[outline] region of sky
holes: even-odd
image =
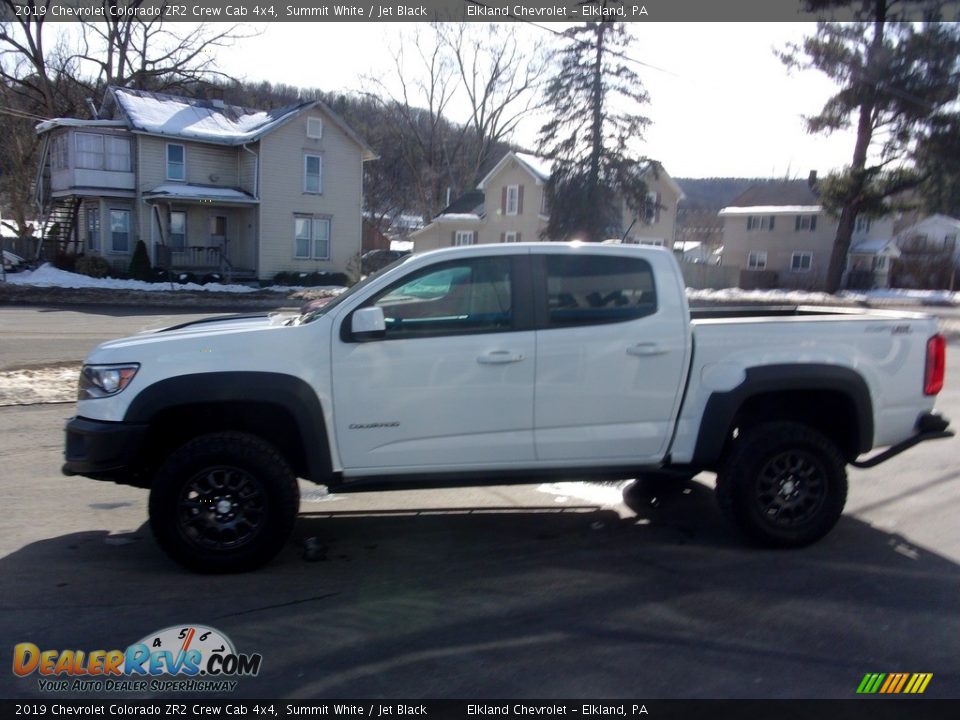
[[[780,177],[805,178],[812,169],[823,175],[849,162],[853,147],[853,132],[811,136],[804,130],[803,115],[815,114],[835,89],[830,81],[815,71],[789,73],[773,52],[814,32],[813,23],[630,23],[634,40],[627,54],[656,68],[632,65],[652,98],[644,111],[653,121],[644,138],[633,150],[660,161],[673,177]],[[364,76],[392,77],[391,51],[414,26],[410,23],[314,23],[275,23],[257,27],[261,34],[238,42],[234,47],[218,50],[216,60],[221,69],[237,77],[350,93],[364,89]],[[513,142],[532,149],[542,118],[532,118],[519,128]],[[551,33],[531,25],[511,23],[529,43],[556,41]],[[451,113],[455,119],[464,120],[462,104]],[[560,31],[566,26],[554,23],[551,27]]]

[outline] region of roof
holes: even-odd
[[[144,193],[144,199],[149,200],[163,198],[172,198],[184,200],[211,200],[220,203],[234,203],[253,204],[260,202],[247,192],[233,188],[180,183],[164,184]]]
[[[907,236],[916,233],[926,231],[933,228],[945,226],[960,231],[960,220],[954,218],[943,214],[934,214],[902,230],[898,235]]]
[[[772,181],[755,184],[732,201],[724,210],[737,207],[745,208],[750,207],[779,207],[783,206],[798,207],[820,206],[818,195],[814,191],[807,180],[789,180],[787,181]]]
[[[267,111],[230,105],[217,101],[188,98],[159,93],[115,87],[111,90],[132,131],[226,144],[240,144],[253,141],[309,107],[313,103],[301,103]]]
[[[521,167],[531,174],[537,183],[541,184],[547,181],[552,171],[551,160],[530,154],[514,151],[508,151],[484,177],[477,186],[480,191],[484,189],[488,181],[494,177],[511,159],[515,159]]]
[[[857,254],[868,254],[872,255],[887,254],[896,257],[900,257],[900,252],[895,242],[891,239],[872,239],[857,244],[850,249],[850,253]]]
[[[115,103],[124,119],[116,120],[82,120],[74,118],[58,118],[38,124],[36,130],[41,133],[56,127],[128,127],[132,132],[227,145],[239,145],[258,140],[264,135],[278,128],[301,113],[314,108],[321,109],[329,121],[360,146],[363,161],[376,159],[377,155],[350,126],[324,103],[318,100],[302,102],[271,110],[262,110],[226,104],[221,101],[190,98],[161,93],[110,86],[107,98]]]
[[[117,128],[127,128],[127,123],[123,120],[87,120],[75,118],[54,118],[37,124],[35,127],[36,133],[41,134],[58,127],[102,128],[116,127]]]
[[[532,154],[519,152],[513,152],[514,156],[532,173],[540,180],[546,182],[552,173],[553,169],[552,163],[549,159],[537,156]]]
[[[482,216],[485,211],[485,193],[481,190],[472,190],[460,196],[438,214],[434,219],[438,219],[445,216],[465,215]]]

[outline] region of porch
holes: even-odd
[[[143,196],[150,207],[150,236],[152,240],[152,260],[154,265],[171,271],[188,272],[200,275],[218,272],[231,282],[256,279],[256,257],[258,214],[258,202],[243,191],[224,188],[209,188],[187,185],[167,185]]]

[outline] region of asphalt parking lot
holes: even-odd
[[[0,625],[6,653],[21,641],[52,649],[119,649],[167,626],[200,623],[223,630],[240,650],[264,655],[259,676],[241,679],[233,697],[474,698],[850,698],[867,672],[933,672],[925,697],[960,698],[960,465],[956,439],[929,443],[869,471],[852,470],[847,512],[834,532],[814,547],[790,552],[749,549],[726,526],[715,507],[709,474],[658,499],[628,493],[626,503],[616,487],[583,484],[383,493],[331,497],[306,484],[295,537],[277,561],[254,574],[218,577],[191,575],[168,560],[155,545],[146,526],[146,491],[60,475],[63,421],[72,413],[69,404],[0,407]],[[170,319],[93,309],[62,312],[0,307],[0,367],[80,359],[96,340],[163,324]],[[960,422],[960,343],[950,343],[947,384],[938,404],[944,414]],[[45,697],[34,678],[18,679],[8,670],[0,672],[0,698]]]

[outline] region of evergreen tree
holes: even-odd
[[[626,63],[624,55],[630,39],[624,22],[588,22],[571,28],[562,33],[568,42],[554,55],[559,68],[545,89],[545,103],[553,116],[540,130],[538,152],[554,161],[553,173],[546,187],[551,217],[544,233],[547,238],[558,240],[577,239],[599,241],[622,234],[621,201],[638,212],[646,200],[646,186],[641,177],[641,158],[631,156],[627,144],[640,140],[649,119],[637,113],[637,108],[650,100],[638,76]]]
[[[134,279],[148,281],[151,279],[151,265],[146,245],[143,240],[138,240],[129,266],[129,274]]]
[[[878,216],[890,212],[889,198],[921,184],[923,177],[912,160],[919,141],[947,120],[959,95],[958,75],[960,52],[960,35],[955,25],[935,22],[911,23],[920,9],[918,0],[808,0],[808,8],[822,11],[845,10],[855,15],[856,23],[819,23],[815,34],[804,39],[802,46],[792,45],[779,56],[789,68],[814,69],[824,73],[838,85],[838,91],[826,101],[819,114],[806,118],[807,128],[811,133],[826,133],[855,126],[856,138],[850,165],[828,176],[820,185],[821,199],[826,208],[840,217],[827,276],[827,291],[839,290],[857,215]],[[930,2],[923,2],[923,11],[929,14]],[[896,5],[902,10],[897,14],[891,9]]]

